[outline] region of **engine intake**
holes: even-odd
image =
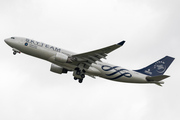
[[[68,70],[60,66],[53,64],[51,64],[51,66],[50,71],[53,72],[60,74],[65,73],[69,72],[68,71]]]

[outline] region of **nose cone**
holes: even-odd
[[[9,39],[4,39],[5,43],[9,45],[11,44],[11,40]]]
[[[4,39],[5,43],[9,44],[8,43],[8,39]]]

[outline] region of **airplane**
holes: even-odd
[[[122,41],[116,44],[106,47],[88,52],[78,54],[47,44],[30,39],[21,37],[11,37],[4,40],[11,48],[12,46],[13,54],[15,55],[18,53],[24,53],[44,60],[48,61],[52,63],[49,71],[60,74],[69,72],[73,72],[74,80],[78,80],[79,83],[82,83],[86,75],[92,77],[92,78],[96,78],[96,76],[104,78],[110,80],[118,82],[135,83],[153,83],[157,85],[161,86],[165,83],[162,80],[171,76],[165,75],[163,75],[175,58],[169,56],[165,56],[165,57],[153,63],[148,66],[138,70],[130,70],[117,66],[108,63],[102,62],[101,58],[105,59],[108,54],[113,51],[122,46],[125,42],[126,41]]]

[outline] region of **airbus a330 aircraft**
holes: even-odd
[[[50,70],[53,72],[60,74],[65,73],[72,71],[73,73],[74,79],[79,81],[79,83],[82,83],[85,76],[86,75],[90,76],[94,78],[97,76],[110,80],[119,82],[138,83],[154,83],[161,86],[164,82],[160,81],[170,76],[164,75],[163,75],[170,65],[173,62],[174,58],[167,56],[148,66],[144,68],[137,70],[130,70],[123,68],[119,66],[115,66],[101,61],[102,58],[106,59],[107,54],[122,46],[126,42],[124,41],[120,42],[116,44],[100,49],[84,53],[78,54],[47,44],[30,39],[26,38],[18,37],[12,37],[4,40],[12,48],[14,56],[17,53],[23,53],[48,61],[52,63],[51,66]]]

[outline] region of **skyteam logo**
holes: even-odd
[[[108,74],[105,75],[109,76],[113,76],[114,77],[108,79],[114,80],[124,76],[124,77],[131,78],[132,76],[128,71],[127,69],[118,69],[118,66],[116,66],[112,67],[107,65],[103,65],[102,68],[102,70],[107,71],[108,71]]]
[[[164,73],[166,71],[166,67],[165,62],[161,61],[159,61],[155,63],[154,68],[158,73]]]

